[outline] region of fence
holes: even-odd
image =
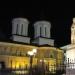
[[[42,66],[36,65],[34,67],[30,68],[22,68],[16,69],[18,68],[12,69],[13,68],[9,69],[11,68],[5,68],[5,67],[0,69],[0,75],[60,75],[65,74],[65,75],[69,74],[67,75],[75,74],[74,70],[75,72],[75,62],[73,60],[69,59],[67,59],[65,64],[53,65],[46,65],[42,64]]]
[[[3,68],[5,69],[0,69],[0,75],[57,75],[55,74],[60,75],[63,73],[64,73],[65,69],[64,65],[61,65],[56,68],[56,66],[55,65],[45,66],[47,67],[41,66],[37,66],[37,65],[31,69],[29,68],[25,69],[27,68],[19,69],[11,69]]]
[[[75,75],[75,59],[72,59],[74,60],[67,58],[69,59],[65,60],[66,64],[65,62],[66,68],[65,75]]]

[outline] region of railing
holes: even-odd
[[[65,75],[75,75],[75,59],[71,60],[73,59],[68,58],[66,61],[65,59],[66,71]]]
[[[29,69],[10,69],[4,68],[6,69],[0,69],[0,75],[29,75]]]
[[[65,67],[66,66],[62,65],[56,67],[56,65],[44,66],[46,67],[42,66],[37,66],[37,65],[33,67],[32,70],[28,68],[26,69],[27,68],[20,69],[22,68],[18,69],[11,69],[3,68],[5,69],[0,69],[0,75],[60,75],[65,72]]]
[[[67,75],[75,74],[75,62],[69,59],[65,61],[67,62],[65,64],[51,65],[47,64],[49,65],[44,64],[40,65],[37,64],[36,66],[32,67],[32,69],[28,68],[29,67],[25,68],[21,68],[17,69],[18,68],[12,69],[13,68],[9,69],[5,68],[0,69],[0,75],[62,75],[62,74],[66,75],[69,74]]]

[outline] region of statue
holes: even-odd
[[[75,18],[73,18],[73,22],[71,28],[71,44],[75,44]]]

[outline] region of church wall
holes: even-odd
[[[63,51],[57,48],[53,47],[41,47],[26,45],[17,44],[5,43],[1,44],[0,42],[0,62],[4,62],[7,69],[8,68],[23,68],[31,66],[30,65],[30,58],[27,54],[28,51],[33,51],[31,50],[36,48],[37,49],[37,53],[36,54],[33,58],[33,62],[32,64],[33,66],[36,65],[42,66],[41,65],[42,62],[40,61],[44,61],[45,65],[47,65],[48,67],[48,64],[51,69],[51,65],[55,65],[54,68],[56,65],[60,65],[60,63],[63,63]]]
[[[5,62],[5,67],[8,68],[16,69],[20,68],[24,69],[22,68],[29,68],[30,64],[30,60],[29,57],[25,57],[15,56],[1,55],[0,56],[0,62],[3,61]],[[33,65],[37,64],[37,59],[36,58],[33,60],[34,64]]]
[[[69,57],[70,62],[75,62],[75,49],[73,48],[74,49],[70,49],[66,51],[66,59],[68,59]]]

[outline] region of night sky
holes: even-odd
[[[4,8],[0,7],[0,40],[4,40],[7,41],[5,40],[9,41],[9,37],[11,36],[11,20],[16,17],[20,17],[27,18],[30,22],[29,26],[32,27],[33,27],[34,22],[38,21],[39,20],[46,20],[51,22],[52,29],[51,30],[52,39],[54,39],[57,47],[63,46],[69,44],[70,44],[70,29],[72,22],[72,18],[75,17],[75,5],[74,7],[69,5],[70,4],[66,5],[66,3],[61,5],[61,3],[57,4],[58,3],[54,3],[52,4],[48,2],[43,2],[42,4],[42,1],[38,2],[40,1],[36,2],[35,0],[34,4],[32,1],[31,4],[24,5],[23,7],[12,7]],[[31,37],[33,37],[33,35],[32,36],[30,32],[29,35]],[[32,32],[33,33],[33,29]]]

